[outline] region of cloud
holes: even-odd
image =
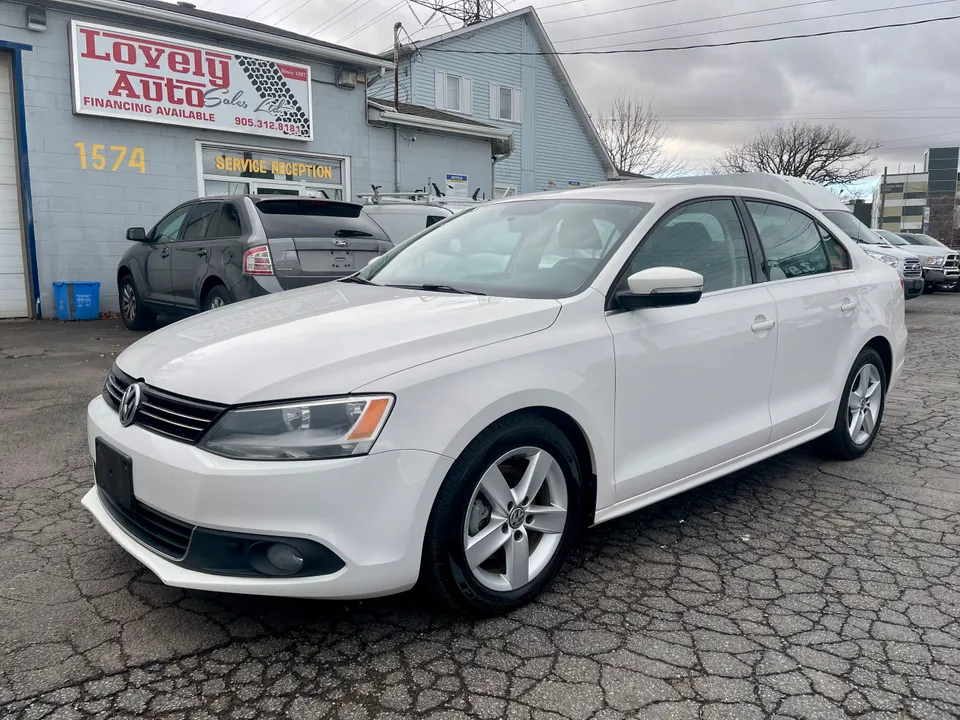
[[[883,142],[876,168],[921,165],[924,150],[930,145],[960,142],[960,61],[960,20],[924,26],[734,47],[636,55],[564,57],[564,62],[587,108],[600,114],[620,87],[651,102],[669,124],[673,150],[701,165],[730,146],[752,137],[757,128],[792,119],[815,118],[813,122],[835,122],[862,137]],[[591,17],[595,13],[638,5],[640,0],[586,0],[539,12],[559,51],[633,42],[642,47],[731,41],[907,21],[957,14],[958,3],[918,0],[909,7],[883,12],[869,11],[908,5],[907,0],[824,0],[803,6],[699,23],[702,18],[794,5],[803,0],[680,0],[662,5]],[[399,20],[417,40],[448,29],[434,16],[428,30],[416,32],[429,17],[430,9],[389,0],[325,0],[321,3],[298,0],[270,0],[252,18],[273,23],[297,8],[280,26],[302,33],[330,22],[316,37],[369,51],[381,51],[391,44],[392,24]],[[202,8],[241,16],[255,9],[264,0],[212,0]],[[508,11],[523,7],[527,0],[501,0]],[[560,0],[533,0],[533,6],[546,7]],[[781,23],[762,28],[737,29],[763,23]],[[386,11],[380,20],[344,39]],[[843,18],[815,19],[839,13],[851,13]]]

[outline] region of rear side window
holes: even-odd
[[[361,211],[363,207],[353,203],[308,199],[285,199],[283,200],[265,200],[257,203],[256,207],[266,234],[268,238],[306,237],[315,238],[356,237],[367,237],[385,240],[389,240],[381,228]]]
[[[851,269],[851,263],[849,255],[846,250],[839,241],[830,234],[825,228],[818,224],[817,226],[821,235],[822,241],[830,266],[830,270],[835,272]]]
[[[222,207],[216,223],[215,237],[220,238],[226,238],[237,237],[242,234],[242,227],[239,215],[236,206],[231,203],[225,203]]]
[[[770,280],[779,280],[831,272],[819,229],[815,222],[804,214],[784,206],[754,201],[745,202],[757,229],[766,259],[765,267]]]

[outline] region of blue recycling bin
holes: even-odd
[[[53,282],[58,321],[77,321],[94,320],[99,319],[99,300],[100,282]]]

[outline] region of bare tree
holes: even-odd
[[[859,139],[850,131],[834,125],[823,125],[797,121],[770,128],[760,128],[752,140],[728,150],[711,165],[713,173],[766,172],[804,178],[827,185],[845,186],[873,175],[871,165],[877,159],[871,153],[879,147],[879,143]]]
[[[599,135],[610,153],[618,170],[652,176],[656,175],[665,176],[679,174],[685,167],[685,163],[678,158],[667,153],[667,127],[649,103],[621,91],[614,98],[610,106],[595,121]]]

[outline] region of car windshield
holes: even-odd
[[[944,248],[948,247],[931,236],[920,233],[911,233],[910,235],[911,239],[915,239],[917,243],[926,246]]]
[[[551,197],[483,205],[452,217],[411,238],[372,263],[359,274],[361,280],[383,285],[466,292],[507,297],[557,298],[575,295],[592,281],[621,242],[652,207],[650,203],[570,199]]]
[[[883,240],[886,246],[901,245],[905,244],[902,238],[889,231],[883,230],[875,230],[874,232]]]
[[[859,243],[875,245],[886,245],[890,244],[871,230],[850,212],[835,210],[827,210],[822,213],[852,239]]]

